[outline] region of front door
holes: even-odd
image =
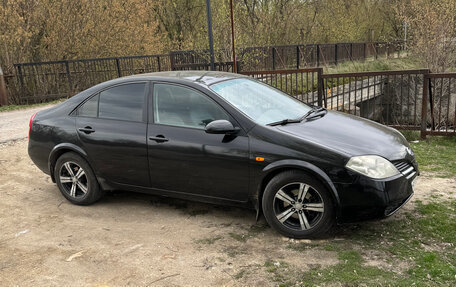
[[[148,167],[146,134],[147,130],[146,104],[148,85],[147,81],[120,85],[109,88],[94,96],[83,104],[77,111],[76,128],[79,137],[92,165],[100,177],[116,183],[146,187],[150,186]]]
[[[204,130],[206,124],[214,120],[225,119],[231,121],[236,127],[237,123],[224,109],[208,96],[188,87],[168,84],[156,83],[153,88],[153,105],[148,128],[148,150],[151,187],[182,193],[189,193],[208,197],[230,199],[245,202],[248,198],[248,146],[248,137],[241,132],[238,136],[231,136],[216,134],[207,134]]]

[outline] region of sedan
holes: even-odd
[[[312,238],[324,235],[337,223],[383,218],[392,215],[413,196],[413,185],[419,173],[414,155],[406,139],[396,130],[362,118],[306,104],[264,83],[242,75],[222,72],[187,71],[143,74],[115,79],[94,86],[49,109],[33,115],[30,121],[28,153],[37,167],[50,176],[66,199],[75,204],[88,205],[100,199],[106,191],[120,190],[135,191],[170,197],[256,209],[258,218],[262,213],[269,225],[285,236],[296,238]]]

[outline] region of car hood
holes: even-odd
[[[396,130],[372,121],[353,115],[332,111],[328,111],[325,116],[311,120],[276,127],[281,131],[314,143],[340,152],[349,156],[364,155],[378,155],[386,158],[390,160],[402,159],[411,154],[408,143],[404,137]]]

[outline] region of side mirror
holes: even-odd
[[[226,120],[216,120],[207,124],[205,128],[205,132],[211,134],[234,134],[238,133],[240,129],[238,127],[234,127],[231,122],[230,122]]]

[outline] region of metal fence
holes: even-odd
[[[21,104],[38,103],[71,96],[78,92],[101,82],[118,77],[141,73],[176,70],[209,70],[209,51],[205,50],[175,51],[168,54],[76,60],[14,64],[14,74],[4,76],[9,96],[9,104]],[[376,42],[374,43],[348,43],[253,47],[239,49],[237,67],[239,71],[273,70],[280,69],[299,69],[307,67],[336,64],[345,61],[366,59],[371,57],[388,56],[401,50],[401,42],[388,43]],[[216,54],[215,70],[233,72],[233,64],[231,60],[231,51],[219,49]]]
[[[401,42],[371,42],[367,43],[345,43],[294,45],[250,47],[240,49],[236,52],[237,58],[241,65],[239,66],[238,71],[254,71],[265,70],[288,69],[295,69],[333,65],[348,61],[363,60],[368,58],[389,57],[398,57],[403,46]],[[209,50],[189,50],[187,51],[177,51],[170,54],[175,64],[185,64],[208,63],[210,58]],[[227,50],[218,50],[215,55],[215,60],[221,62],[231,60],[231,51]]]
[[[429,112],[426,121],[427,127],[430,127],[431,134],[441,135],[456,134],[456,73],[445,73],[443,74],[430,74],[426,75],[427,84],[425,88],[427,88],[429,96],[429,107],[425,107]]]
[[[276,88],[304,102],[316,105],[322,106],[323,102],[321,81],[321,77],[323,70],[322,68],[309,68],[311,69],[288,70],[271,71],[251,72],[242,72],[242,74],[250,76]]]
[[[423,138],[427,135],[456,135],[456,73],[433,74],[428,70],[414,70],[329,74],[323,74],[320,68],[314,69],[273,71],[243,72],[246,74],[284,91],[302,101],[335,110],[356,115],[387,125],[401,129],[420,130]]]
[[[5,77],[8,89],[9,99],[10,103],[21,104],[43,102],[70,96],[89,87],[102,82],[119,77],[155,71],[167,71],[171,69],[170,61],[168,55],[154,55],[150,56],[140,56],[78,60],[56,61],[52,62],[15,64],[15,75]]]

